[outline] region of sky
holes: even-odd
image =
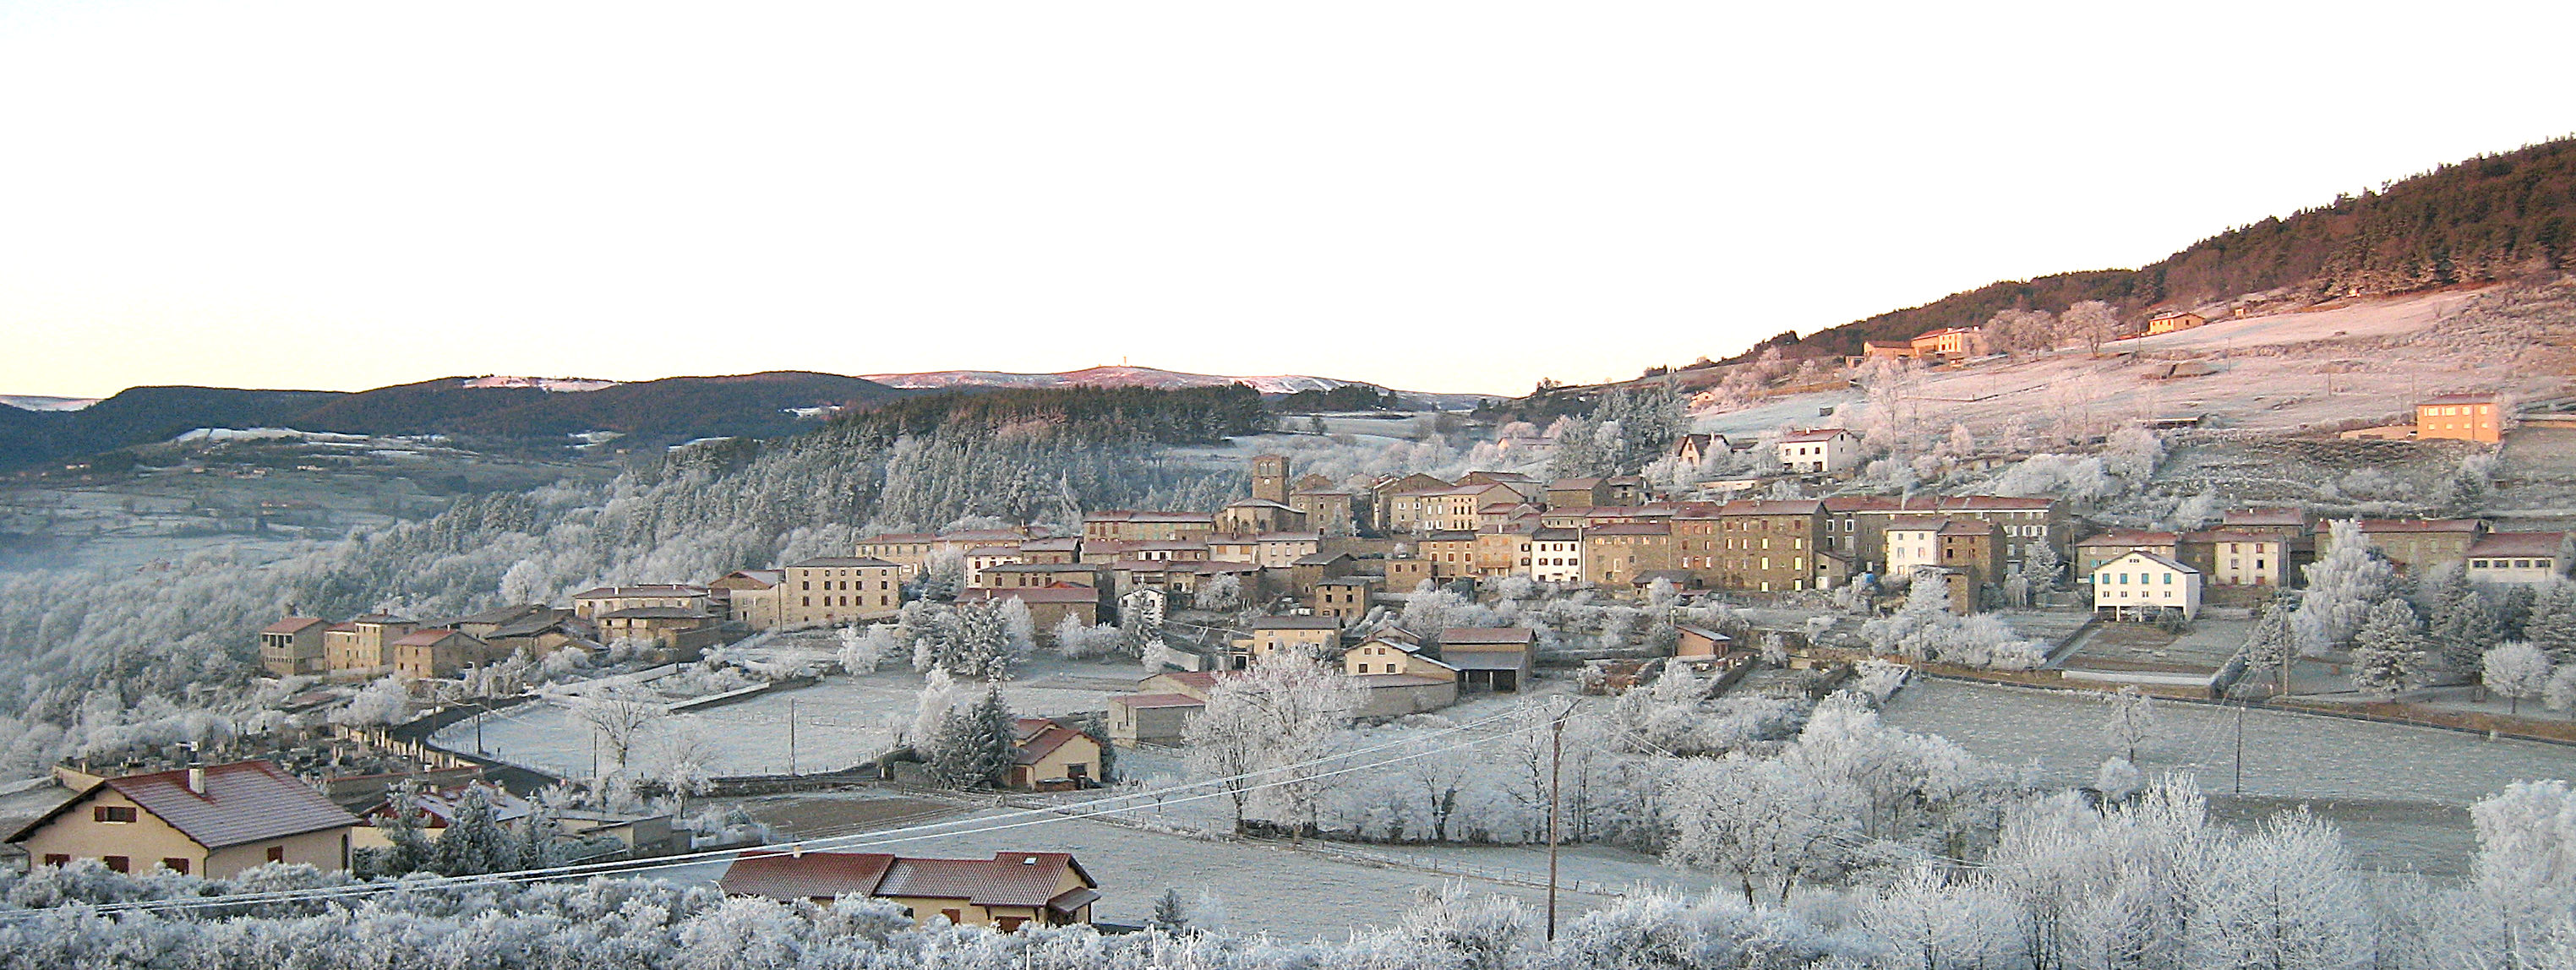
[[[2464,158],[2576,132],[2563,64],[2576,4],[1594,4],[1349,2],[660,4],[0,3],[0,393],[99,396],[150,383],[355,390],[450,375],[510,374],[621,379],[793,369],[859,374],[962,368],[1051,372],[1120,361],[1209,374],[1317,374],[1422,390],[1520,394],[1542,377],[1584,383],[1736,352],[1780,330],[1812,331],[2002,279],[2151,262],[2210,234]]]

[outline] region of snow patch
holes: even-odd
[[[75,398],[34,395],[0,395],[0,404],[28,411],[49,412],[67,412],[83,410],[99,402],[99,398]]]
[[[309,432],[288,428],[263,427],[247,429],[213,428],[195,428],[170,439],[171,443],[276,440],[299,440],[315,442],[365,442],[371,440],[368,436],[337,433]]]
[[[488,375],[465,380],[461,386],[469,388],[537,388],[550,392],[584,392],[615,386],[622,382],[568,377],[540,377]]]

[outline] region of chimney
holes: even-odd
[[[202,796],[206,793],[205,776],[205,769],[198,765],[191,765],[186,772],[186,785],[191,792]]]

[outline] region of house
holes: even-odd
[[[1670,524],[1657,522],[1601,525],[1583,530],[1582,568],[1585,581],[1605,587],[1624,588],[1639,574],[1673,568],[1674,557]]]
[[[872,558],[894,563],[900,567],[900,577],[907,579],[919,574],[925,566],[937,537],[931,533],[894,533],[875,535],[860,539],[855,544],[853,556],[857,558]]]
[[[991,566],[970,575],[969,588],[990,589],[1039,588],[1061,585],[1076,585],[1096,587],[1103,585],[1100,568],[1093,564],[1071,563],[1040,563],[1018,562]]]
[[[1254,562],[1265,568],[1290,569],[1301,559],[1319,552],[1322,537],[1319,533],[1304,531],[1262,533],[1256,537],[1257,551]]]
[[[1086,627],[1098,624],[1102,616],[1101,590],[1091,586],[1067,583],[1043,587],[981,588],[961,590],[955,600],[960,604],[1017,600],[1027,608],[1040,642],[1052,642],[1055,628],[1070,616]]]
[[[1127,744],[1148,743],[1170,744],[1181,740],[1188,725],[1205,706],[1206,700],[1220,674],[1213,672],[1169,671],[1142,678],[1133,692],[1109,697],[1109,733],[1114,741]]]
[[[1298,558],[1289,568],[1289,579],[1293,592],[1300,597],[1311,596],[1316,585],[1326,579],[1350,575],[1357,571],[1357,558],[1347,553],[1318,553]],[[1390,583],[1394,578],[1390,572]]]
[[[1913,516],[1890,520],[1885,529],[1885,567],[1888,574],[1894,576],[1909,576],[1919,567],[1941,565],[1937,550],[1936,537],[1947,520],[1931,516]]]
[[[900,612],[903,567],[885,560],[859,557],[816,557],[787,565],[780,612],[783,626],[794,627],[882,618]]]
[[[1584,543],[1582,530],[1573,528],[1543,528],[1531,533],[1530,562],[1529,573],[1535,581],[1559,584],[1581,583],[1585,574],[1583,566]]]
[[[1052,926],[1090,923],[1099,884],[1067,853],[996,852],[991,859],[910,858],[876,853],[812,852],[790,849],[746,851],[734,860],[717,885],[726,895],[826,903],[843,896],[866,896],[895,902],[920,926],[939,916],[958,926],[981,926],[1007,933],[1029,924]]]
[[[2220,531],[2242,533],[2268,533],[2295,540],[2307,537],[2314,532],[2313,523],[2306,512],[2295,509],[2253,509],[2229,511],[2222,516]]]
[[[2277,533],[2221,529],[2183,533],[2178,538],[2176,560],[2200,569],[2212,586],[2251,586],[2279,588],[2290,584],[2289,539]]]
[[[1408,475],[1383,477],[1371,485],[1367,499],[1370,512],[1368,527],[1385,532],[1411,532],[1420,519],[1421,495],[1451,487],[1454,483],[1425,474],[1414,473]]]
[[[1372,605],[1372,599],[1383,587],[1383,578],[1368,576],[1345,576],[1320,580],[1313,588],[1311,605],[1316,614],[1337,618],[1345,624],[1354,623],[1365,617]]]
[[[1431,564],[1435,581],[1474,576],[1478,533],[1470,531],[1442,531],[1425,534],[1416,545],[1416,554]]]
[[[1332,537],[1347,537],[1355,534],[1362,519],[1362,501],[1356,493],[1326,486],[1302,488],[1289,494],[1287,504],[1304,516],[1304,529]]]
[[[2153,620],[2161,610],[2178,610],[2185,620],[2196,618],[2201,604],[2203,574],[2197,569],[2166,556],[2133,549],[2087,573],[2093,589],[2093,606],[2098,615],[2107,609],[2115,620]]]
[[[1623,507],[1637,507],[1643,505],[1648,499],[1646,481],[1639,475],[1619,475],[1603,479],[1603,488],[1607,491],[1608,505]]]
[[[675,584],[656,584],[650,585],[599,587],[574,594],[573,609],[580,618],[591,619],[601,613],[640,607],[669,607],[705,612],[708,607],[709,591],[705,587]]]
[[[1031,538],[1039,537],[1034,529],[1024,526],[987,529],[957,530],[937,534],[931,544],[931,553],[941,555],[967,555],[979,549],[1016,547]]]
[[[390,671],[395,664],[390,645],[416,629],[419,625],[413,621],[383,614],[366,614],[329,627],[324,631],[326,665],[334,676],[373,676]]]
[[[1863,352],[1855,363],[1863,363],[1873,360],[1901,360],[1914,359],[1918,356],[1912,341],[1864,341]]]
[[[361,814],[362,823],[352,831],[352,848],[383,849],[394,844],[385,831],[399,811],[406,815],[417,832],[424,837],[434,840],[442,836],[455,823],[469,788],[481,788],[489,805],[492,819],[505,829],[516,830],[534,811],[534,804],[491,783],[474,782],[467,785],[423,791],[412,797],[407,811],[398,808],[391,794]]]
[[[1006,565],[1022,564],[1019,542],[1000,543],[980,544],[966,550],[962,557],[964,574],[970,581],[984,571]]]
[[[1306,515],[1285,502],[1258,498],[1246,498],[1230,503],[1214,515],[1214,532],[1229,535],[1255,535],[1265,533],[1301,531],[1306,528]]]
[[[476,638],[452,629],[432,628],[414,631],[390,644],[396,674],[410,678],[442,678],[451,676],[469,667],[489,662],[494,659],[487,644]]]
[[[1678,636],[1674,657],[1703,672],[1708,671],[1733,649],[1733,638],[1698,625],[1681,624],[1676,626]]]
[[[1505,693],[1518,693],[1532,674],[1534,635],[1528,628],[1503,627],[1499,628],[1450,628],[1442,630],[1439,636],[1440,661],[1459,671],[1462,685]]]
[[[1732,450],[1727,438],[1720,434],[1693,433],[1682,435],[1676,442],[1670,455],[1679,463],[1696,466],[1704,463],[1714,456],[1722,456]]]
[[[1474,574],[1479,577],[1501,577],[1525,573],[1529,567],[1534,534],[1538,527],[1532,522],[1512,529],[1480,530],[1474,547]]]
[[[2504,415],[2498,397],[2486,394],[2453,394],[2433,398],[2415,404],[2417,439],[2463,440],[2493,444],[2500,442]]]
[[[711,602],[721,595],[722,609],[711,610],[728,622],[743,624],[755,630],[769,630],[781,624],[780,600],[781,586],[786,582],[784,570],[737,570],[712,582],[708,586]]]
[[[704,648],[713,637],[718,622],[706,613],[676,607],[634,607],[600,614],[592,619],[598,624],[599,636],[606,641],[625,640],[654,643],[664,648],[684,651]],[[710,631],[703,635],[691,636],[701,631]]]
[[[1309,657],[1326,658],[1335,653],[1339,645],[1340,619],[1334,616],[1292,615],[1264,617],[1254,620],[1248,633],[1234,638],[1234,649],[1249,661],[1257,661],[1275,652],[1290,649]]]
[[[1418,590],[1424,582],[1434,582],[1434,571],[1431,563],[1417,556],[1391,556],[1381,562],[1380,566],[1389,592],[1412,592]]]
[[[569,609],[549,608],[542,611],[527,614],[512,622],[492,629],[488,635],[478,635],[490,649],[490,656],[497,658],[508,657],[524,651],[533,657],[543,657],[561,649],[580,649],[586,655],[600,647],[602,638],[597,623],[579,618]]]
[[[2379,550],[2402,572],[2418,575],[2441,566],[2464,562],[2470,549],[2488,530],[2487,522],[2476,519],[2362,519],[2357,522],[2364,540]],[[2334,538],[2330,529],[2316,534],[2317,556],[2322,559],[2331,553]]]
[[[2150,336],[2200,327],[2208,323],[2207,318],[2199,314],[2186,311],[2166,311],[2154,315],[2148,320],[2144,333]]]
[[[1024,541],[1018,546],[1019,562],[1026,564],[1072,564],[1081,562],[1080,550],[1081,540],[1071,537],[1035,538]]]
[[[2465,554],[2467,579],[2476,583],[2511,584],[2537,584],[2565,576],[2570,565],[2566,532],[2490,532],[2478,538]]]
[[[1780,438],[1776,445],[1779,461],[1788,472],[1800,474],[1837,473],[1857,464],[1860,456],[1860,438],[1843,428],[1796,430]]]
[[[1926,332],[1911,339],[1909,343],[1917,358],[1942,361],[1957,360],[1976,355],[1982,348],[1982,327],[1950,327]]]
[[[1095,786],[1106,779],[1101,778],[1102,749],[1097,739],[1049,718],[1020,718],[1015,721],[1014,762],[1006,779],[1008,787],[1023,790],[1060,790]]]
[[[1082,540],[1087,543],[1095,541],[1205,541],[1215,529],[1214,515],[1204,513],[1120,510],[1109,510],[1085,515]]]
[[[2139,530],[2113,530],[2080,540],[2075,547],[2074,576],[2088,577],[2102,566],[2131,552],[2144,552],[2169,560],[2179,560],[2179,533]]]
[[[1945,519],[1934,538],[1938,566],[1962,572],[1973,588],[2000,583],[2004,568],[1999,527],[1991,523],[1973,519]]]
[[[2041,545],[2048,546],[2062,562],[2067,556],[2071,525],[2063,509],[2050,499],[1969,495],[1898,499],[1874,496],[1838,496],[1822,500],[1817,549],[1844,564],[1828,566],[1866,572],[1890,571],[1885,543],[1886,526],[1898,519],[1915,516],[1933,516],[1952,520],[1971,519],[1995,524],[2005,567],[2025,563]]]
[[[1126,543],[1126,558],[1139,560],[1167,562],[1209,562],[1213,557],[1209,539],[1201,538],[1180,540],[1137,540]]]
[[[83,787],[79,793],[18,830],[6,840],[23,848],[32,864],[63,866],[76,859],[97,859],[114,872],[142,873],[157,865],[177,873],[224,879],[268,863],[311,865],[326,872],[349,869],[352,832],[359,820],[269,761],[255,760],[103,779]]]
[[[287,617],[269,625],[260,631],[260,656],[263,669],[271,676],[279,678],[318,675],[328,672],[324,643],[328,623],[318,618],[302,617]]]
[[[1422,646],[1406,636],[1380,635],[1363,642],[1345,653],[1342,659],[1343,671],[1348,676],[1401,675],[1432,677],[1454,682],[1460,678],[1458,668],[1423,653]]]

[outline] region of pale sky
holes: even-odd
[[[0,393],[100,396],[142,383],[357,389],[456,373],[627,378],[800,369],[852,374],[955,368],[1053,371],[1120,361],[1214,374],[1319,374],[1424,390],[1520,393],[1542,376],[1586,382],[1733,352],[1785,328],[1807,332],[2005,278],[2150,262],[2214,232],[2456,160],[2576,131],[2566,68],[2576,4],[2157,4],[1277,3],[410,4],[82,3],[0,3]]]

